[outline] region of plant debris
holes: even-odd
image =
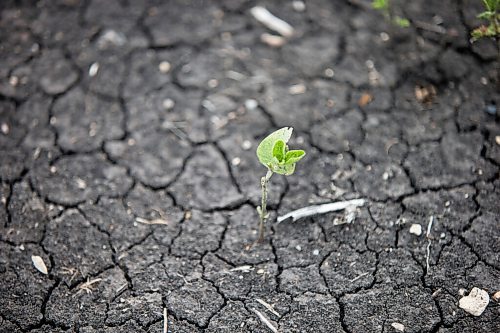
[[[271,13],[265,8],[260,6],[254,6],[250,11],[253,17],[268,28],[279,33],[284,37],[290,37],[294,34],[294,29],[291,25],[279,18],[275,16]]]
[[[257,298],[255,300],[262,305],[270,312],[279,318],[282,316],[275,310],[273,306],[261,299]]]
[[[359,207],[365,204],[365,199],[354,199],[352,200],[344,201],[325,204],[308,206],[288,213],[284,215],[277,218],[277,223],[280,223],[290,218],[291,218],[293,222],[299,219],[306,217],[323,214],[330,212],[342,210],[346,209],[349,207]]]
[[[262,313],[255,309],[252,309],[252,310],[258,317],[272,332],[277,333],[278,331],[276,327],[270,322],[268,318],[263,315]]]
[[[47,267],[46,266],[43,260],[40,256],[32,255],[31,258],[34,266],[37,270],[43,274],[47,275],[48,273]]]
[[[158,218],[156,219],[149,220],[139,217],[137,217],[135,221],[139,223],[153,225],[168,225],[168,221],[165,219]]]

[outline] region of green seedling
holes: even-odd
[[[408,19],[401,17],[397,15],[394,15],[390,5],[390,0],[373,0],[372,3],[372,7],[377,10],[381,11],[387,20],[393,24],[400,27],[405,28],[409,27],[410,23]]]
[[[480,19],[488,20],[488,25],[482,25],[471,32],[472,40],[475,41],[481,38],[489,37],[498,40],[500,33],[500,16],[499,12],[500,6],[500,0],[483,0],[485,10],[476,16]]]
[[[471,32],[472,42],[476,41],[482,38],[491,38],[495,40],[497,48],[497,89],[500,90],[500,0],[483,0],[485,10],[481,13],[476,16],[480,19],[488,20],[488,25],[482,25]]]
[[[292,135],[293,128],[289,127],[284,127],[272,133],[262,140],[257,149],[256,153],[259,160],[267,169],[266,175],[261,178],[262,197],[261,202],[261,206],[257,207],[260,219],[259,228],[259,236],[258,241],[262,242],[264,238],[264,226],[268,217],[267,206],[268,183],[271,177],[275,173],[287,176],[292,175],[295,170],[296,163],[303,158],[306,154],[304,150],[289,150],[287,143]]]

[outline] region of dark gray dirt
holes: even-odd
[[[366,7],[368,0],[306,1],[305,11],[294,10],[292,1],[212,0],[137,1],[101,0],[0,1],[0,333],[162,333],[163,309],[167,308],[169,332],[270,332],[254,311],[264,314],[280,332],[392,333],[401,323],[409,333],[465,333],[500,332],[500,305],[492,299],[483,314],[476,318],[457,306],[462,293],[478,286],[492,297],[500,288],[500,123],[497,111],[500,100],[495,81],[495,46],[489,39],[470,44],[469,31],[480,24],[475,15],[481,11],[480,0],[408,1],[400,9],[413,23],[407,30],[388,25],[380,14]],[[256,236],[260,195],[259,179],[266,173],[254,154],[258,143],[267,133],[284,126],[296,127],[291,146],[304,148],[308,153],[292,177],[273,176],[270,185],[270,218],[310,204],[357,198],[368,199],[352,224],[333,225],[345,216],[343,212],[269,226],[264,243],[250,247]],[[293,26],[296,33],[282,48],[269,47],[259,39],[268,29],[251,17],[250,8],[260,3]],[[36,270],[30,257],[40,255],[48,269],[48,276]],[[409,232],[411,224],[420,224],[424,233],[418,236]],[[426,228],[433,216],[428,259]],[[258,300],[272,304],[276,313],[269,311]]]

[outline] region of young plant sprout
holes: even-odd
[[[399,15],[394,15],[390,5],[390,0],[373,0],[372,3],[372,7],[377,10],[381,11],[387,20],[393,24],[403,28],[406,28],[410,26],[410,23],[408,19],[398,16]]]
[[[294,174],[296,163],[305,156],[305,150],[289,150],[288,145],[287,144],[292,134],[293,128],[289,127],[284,127],[272,133],[262,140],[257,149],[256,153],[259,160],[267,169],[267,172],[265,176],[261,178],[262,197],[261,202],[261,206],[257,207],[260,219],[259,228],[259,235],[258,242],[262,242],[264,238],[264,225],[267,219],[268,215],[266,207],[267,205],[267,195],[268,191],[267,186],[269,180],[274,173],[281,174],[286,176]]]
[[[484,19],[488,21],[488,25],[482,25],[471,32],[472,42],[474,42],[482,38],[492,38],[496,42],[497,52],[497,89],[500,90],[500,0],[483,0],[485,10],[477,16],[480,19]]]
[[[498,43],[498,39],[500,34],[500,12],[499,14],[500,6],[500,0],[483,0],[485,10],[477,16],[480,19],[484,19],[488,21],[489,25],[483,25],[473,30],[471,34],[473,41],[486,37],[490,37],[496,39]]]

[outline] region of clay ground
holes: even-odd
[[[144,1],[46,0],[35,3],[2,1],[0,26],[0,332],[160,333],[163,329],[163,309],[167,308],[168,332],[270,332],[253,310],[261,312],[279,332],[395,332],[401,323],[405,332],[467,333],[500,332],[499,305],[492,299],[483,314],[476,318],[457,306],[462,294],[477,286],[492,295],[500,289],[500,125],[495,105],[500,102],[495,87],[495,44],[488,39],[471,45],[467,34],[480,23],[474,17],[481,9],[481,1],[409,1],[401,10],[413,23],[407,30],[389,26],[381,14],[365,7],[367,1],[307,1],[305,11],[295,10],[291,1]],[[271,220],[264,244],[247,249],[256,238],[259,179],[266,173],[255,157],[256,144],[268,133],[285,125],[296,128],[290,146],[308,151],[293,177],[272,176],[270,194]],[[345,217],[343,212],[273,226],[275,216],[307,205],[362,197],[368,200],[352,224],[333,225]],[[251,16],[250,9],[260,3],[293,26],[296,34],[278,49],[259,41],[261,34],[271,32]],[[30,257],[40,256],[49,270],[47,275],[38,272]],[[408,232],[412,224],[422,225],[421,236]],[[274,306],[274,314],[256,300],[260,299]],[[434,221],[426,238],[429,219]]]

